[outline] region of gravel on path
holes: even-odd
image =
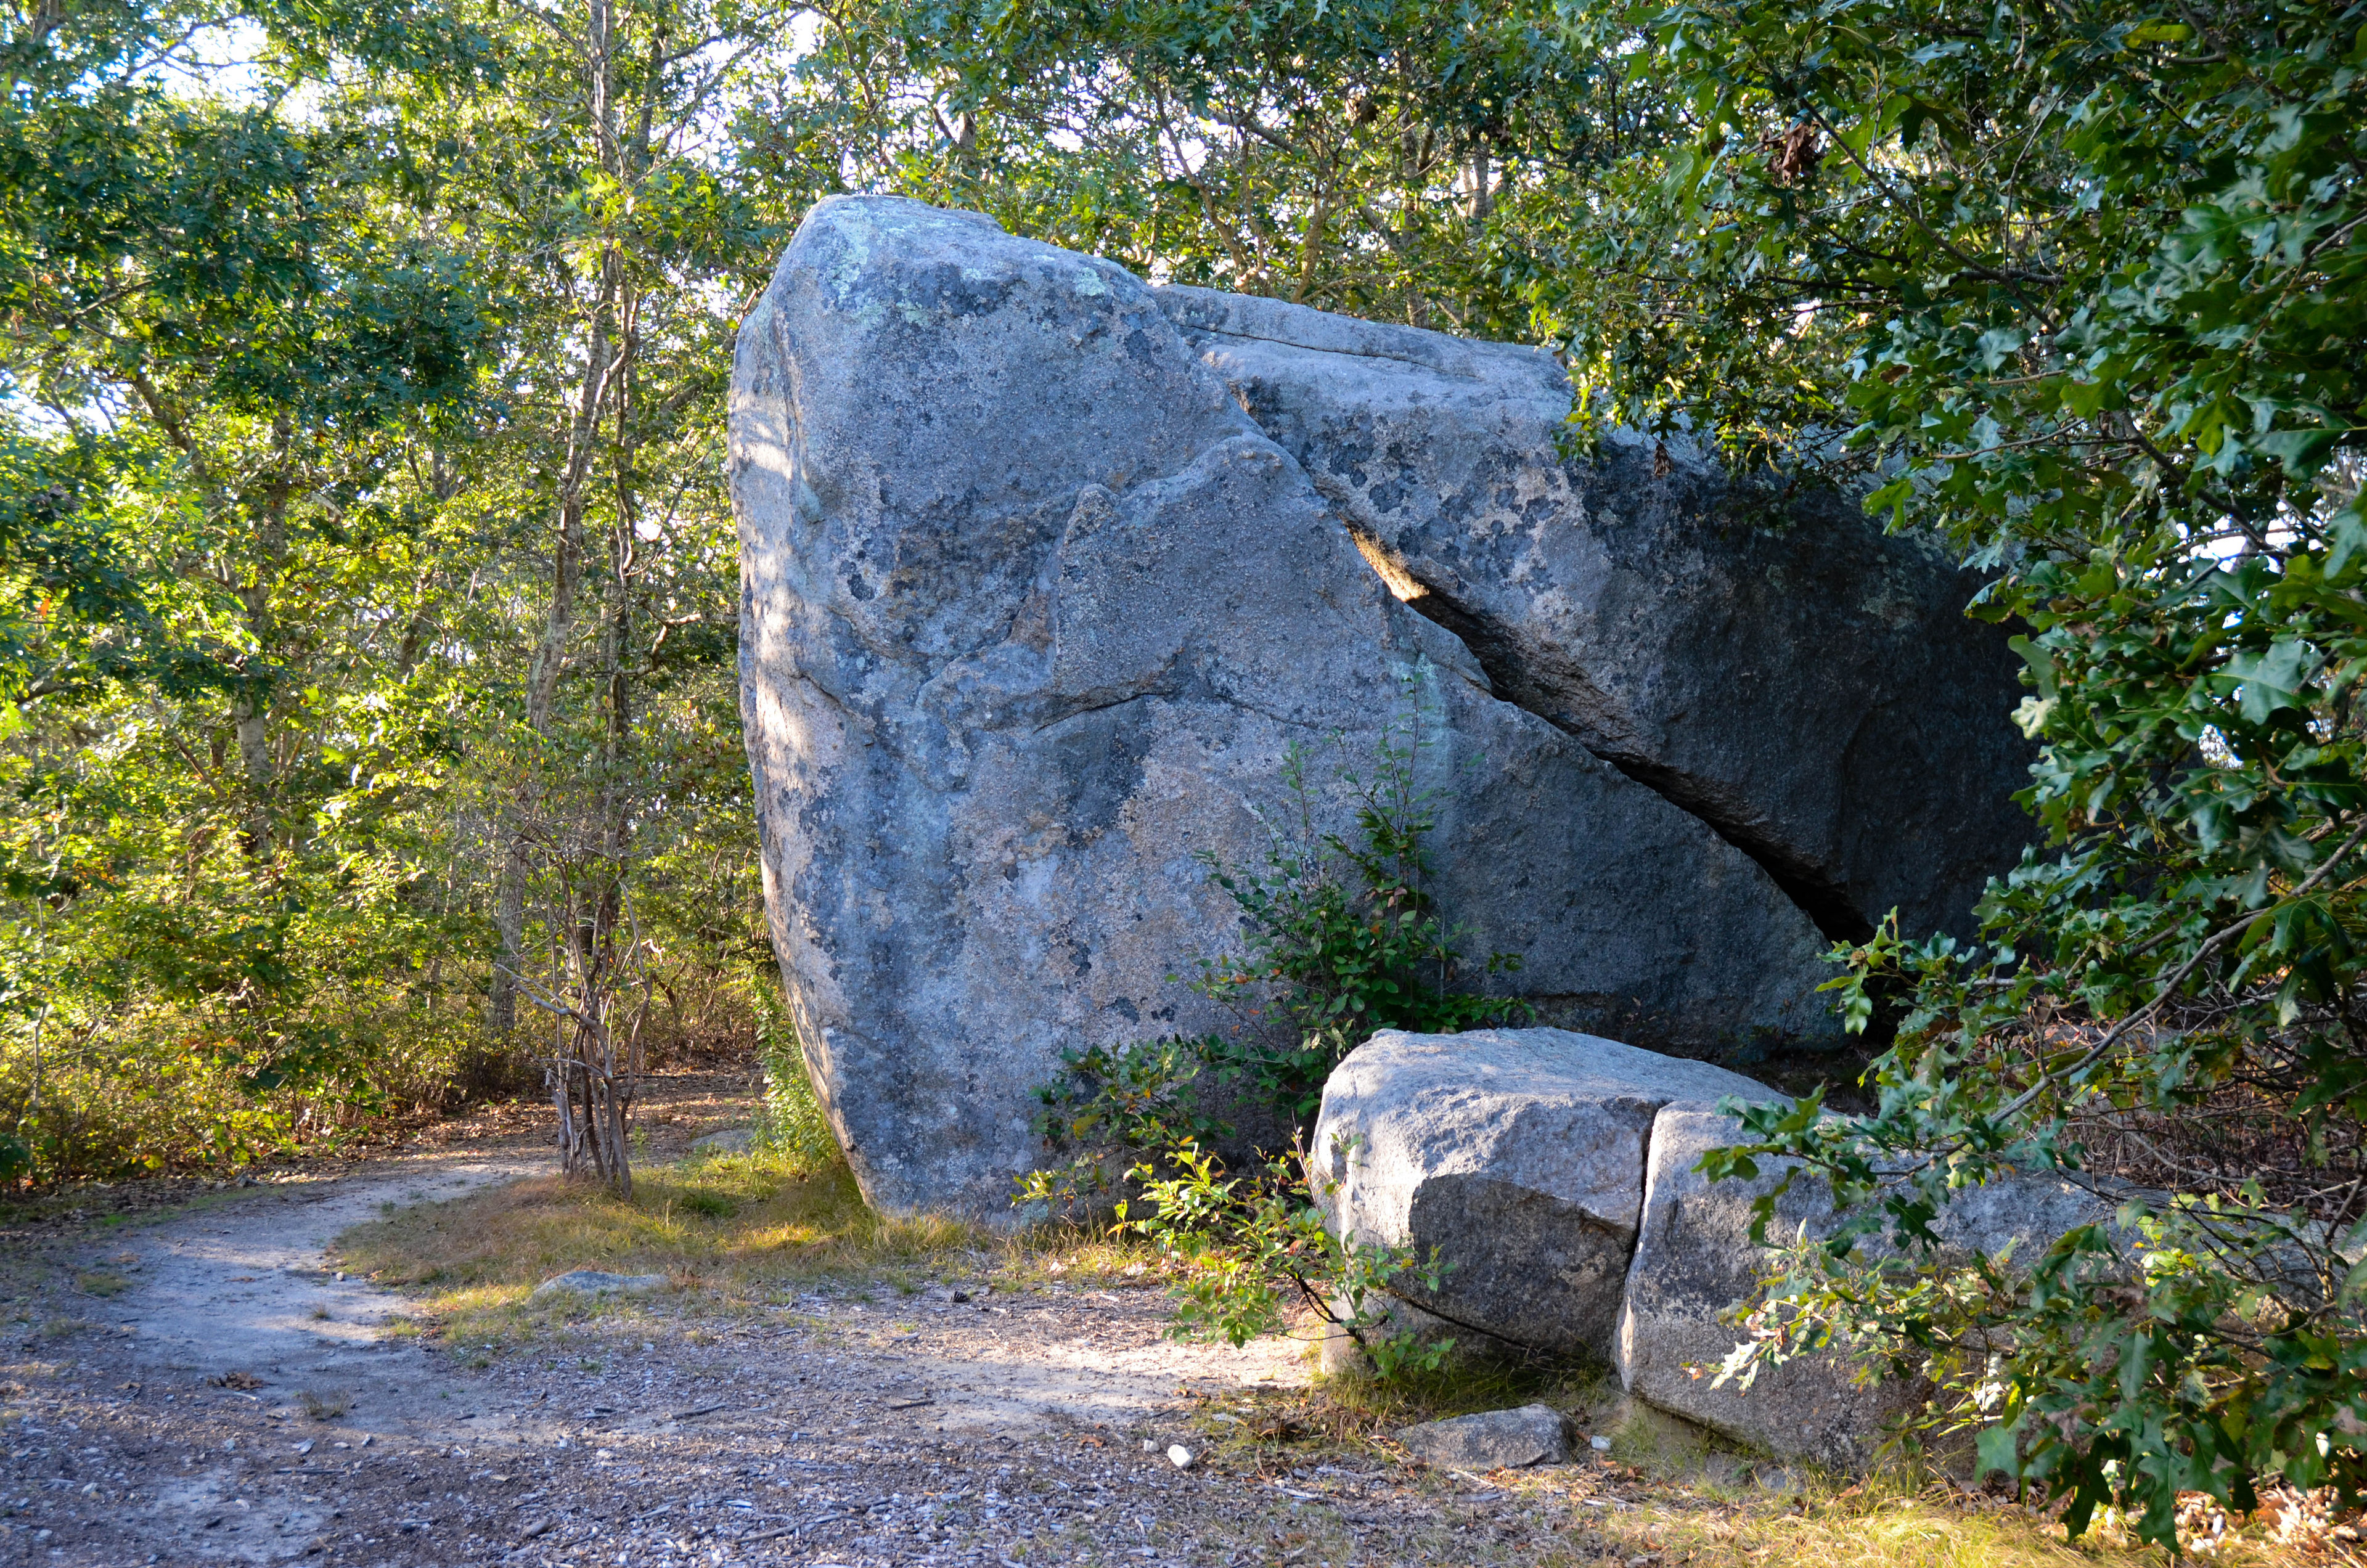
[[[106,1269],[129,1287],[26,1329],[0,1355],[0,1563],[61,1568],[295,1562],[381,1565],[895,1564],[1324,1564],[1561,1560],[1575,1505],[1373,1460],[1247,1474],[1217,1461],[1193,1416],[1211,1395],[1293,1389],[1308,1375],[1295,1342],[1270,1339],[1238,1349],[1167,1339],[1168,1304],[1156,1290],[1054,1286],[1016,1292],[951,1280],[912,1296],[862,1280],[825,1284],[754,1314],[720,1312],[694,1289],[590,1313],[525,1347],[449,1345],[417,1332],[401,1298],[330,1266],[323,1247],[343,1229],[397,1206],[451,1199],[548,1166],[515,1138],[414,1151],[356,1172],[270,1181],[157,1222],[85,1236],[74,1266]]]

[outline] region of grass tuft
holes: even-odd
[[[1002,1277],[1016,1287],[1058,1286],[1099,1289],[1164,1287],[1171,1278],[1154,1247],[1113,1224],[1061,1221],[1038,1225],[1025,1234],[1024,1245],[1011,1248],[1003,1260]]]
[[[1424,1421],[1541,1403],[1569,1413],[1616,1394],[1615,1382],[1608,1371],[1589,1364],[1473,1359],[1451,1360],[1433,1371],[1409,1371],[1385,1382],[1365,1371],[1337,1372],[1322,1377],[1318,1384],[1324,1398],[1375,1433]]]
[[[327,1422],[345,1415],[351,1407],[351,1395],[333,1392],[327,1393],[307,1390],[299,1393],[300,1402],[308,1416],[315,1421]]]

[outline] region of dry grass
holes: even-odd
[[[1505,1508],[1563,1521],[1559,1549],[1541,1554],[1538,1563],[1613,1564],[1647,1568],[2171,1568],[2169,1553],[2140,1544],[2108,1514],[2083,1541],[2071,1545],[2051,1512],[1961,1487],[1927,1471],[1908,1470],[1859,1483],[1736,1451],[1694,1427],[1628,1402],[1606,1368],[1474,1363],[1380,1383],[1365,1376],[1332,1376],[1310,1389],[1216,1391],[1200,1402],[1194,1424],[1209,1456],[1226,1470],[1284,1476],[1326,1461],[1374,1467],[1404,1456],[1392,1434],[1411,1422],[1535,1402],[1566,1411],[1581,1435],[1609,1439],[1608,1463],[1583,1448],[1577,1465],[1491,1474]],[[2247,1568],[2363,1568],[2367,1559],[2337,1522],[2286,1497],[2250,1520],[2197,1519],[2216,1529],[2190,1532],[2190,1561]]]
[[[428,1316],[451,1333],[487,1340],[529,1336],[552,1318],[642,1310],[634,1297],[588,1304],[574,1297],[529,1306],[532,1288],[550,1276],[580,1269],[668,1276],[676,1292],[697,1291],[710,1307],[734,1311],[776,1301],[800,1282],[851,1274],[894,1288],[912,1288],[926,1274],[987,1272],[1014,1252],[1009,1244],[955,1220],[884,1218],[866,1207],[843,1165],[812,1172],[759,1153],[637,1170],[635,1195],[625,1201],[591,1184],[547,1177],[398,1212],[345,1233],[334,1246],[338,1265],[418,1296]]]
[[[1865,1486],[1837,1494],[1814,1487],[1791,1496],[1752,1495],[1754,1483],[1696,1487],[1693,1495],[1609,1521],[1625,1544],[1689,1568],[2083,1568],[2108,1563],[2158,1564],[2168,1561],[2161,1551],[2098,1541],[2068,1546],[2058,1525],[2028,1510],[1953,1496],[1943,1487],[1926,1494]]]
[[[1152,1247],[1112,1225],[1059,1223],[1038,1226],[1002,1247],[997,1261],[997,1280],[1019,1288],[1056,1283],[1084,1288],[1112,1288],[1137,1284],[1163,1271],[1161,1258]]]
[[[2069,1543],[2055,1509],[1976,1490],[1912,1464],[1857,1483],[1719,1451],[1681,1423],[1632,1408],[1613,1433],[1614,1456],[1640,1486],[1641,1508],[1606,1520],[1605,1530],[1625,1552],[1651,1555],[1658,1568],[2170,1568],[2171,1554],[2139,1542],[2125,1522],[2106,1508],[2082,1540]],[[2307,1499],[2273,1495],[2252,1519],[2228,1519],[2197,1493],[2181,1526],[2185,1559],[2243,1568],[2357,1568],[2363,1562],[2356,1533]]]

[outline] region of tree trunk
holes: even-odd
[[[550,734],[556,695],[574,629],[584,539],[583,493],[596,440],[598,417],[617,369],[610,345],[610,324],[621,262],[612,248],[604,257],[599,293],[595,305],[578,403],[570,427],[566,460],[555,505],[551,600],[546,623],[528,668],[524,715],[528,734],[538,742]],[[531,852],[524,837],[526,802],[520,802],[497,825],[502,839],[495,899],[495,921],[499,957],[489,998],[488,1028],[494,1049],[506,1049],[515,1024],[515,976],[524,956],[525,903]],[[520,788],[530,793],[539,756],[527,758]]]

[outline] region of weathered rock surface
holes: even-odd
[[[584,1269],[567,1272],[544,1280],[531,1292],[530,1301],[543,1301],[564,1293],[590,1298],[617,1294],[645,1294],[664,1289],[668,1282],[663,1274],[622,1275],[604,1271]]]
[[[1398,1439],[1417,1458],[1438,1467],[1479,1471],[1565,1462],[1569,1456],[1566,1423],[1561,1413],[1542,1404],[1483,1413],[1416,1425],[1399,1431]]]
[[[1737,1125],[1704,1104],[1671,1104],[1659,1111],[1653,1131],[1638,1234],[1619,1325],[1616,1360],[1626,1391],[1639,1399],[1779,1455],[1848,1468],[1863,1465],[1878,1444],[1887,1423],[1930,1398],[1930,1385],[1911,1377],[1859,1383],[1844,1353],[1802,1358],[1762,1371],[1749,1392],[1712,1385],[1714,1371],[1743,1336],[1720,1316],[1751,1293],[1772,1256],[1750,1244],[1751,1203],[1782,1179],[1783,1166],[1765,1161],[1758,1180],[1710,1182],[1692,1168],[1707,1149],[1738,1141]],[[2031,1177],[1964,1190],[1933,1224],[1951,1252],[1997,1254],[2013,1243],[2013,1257],[2027,1265],[2073,1226],[2111,1220],[2111,1206],[2066,1181]],[[1770,1235],[1828,1235],[1834,1220],[1829,1192],[1805,1179],[1779,1201]],[[1858,1256],[1873,1260],[1887,1250],[1875,1237],[1859,1243]],[[1689,1364],[1710,1369],[1696,1380]]]
[[[1335,1235],[1432,1253],[1451,1266],[1434,1292],[1402,1286],[1406,1299],[1439,1318],[1519,1347],[1610,1358],[1641,1215],[1648,1148],[1657,1113],[1670,1101],[1713,1100],[1726,1094],[1772,1100],[1776,1091],[1728,1070],[1557,1029],[1537,1028],[1430,1035],[1385,1031],[1347,1056],[1327,1083],[1311,1151],[1319,1180],[1338,1184],[1327,1201]]]
[[[1463,637],[1503,696],[1539,715],[1706,821],[1768,867],[1832,936],[1858,936],[1896,905],[1909,931],[1962,924],[1987,875],[2010,867],[2033,836],[2029,820],[2010,801],[2034,752],[2007,717],[2020,695],[2006,629],[1969,621],[1960,613],[1981,585],[1925,541],[1888,536],[1845,497],[1797,503],[1769,523],[1688,444],[1621,436],[1593,462],[1565,461],[1557,446],[1571,400],[1567,379],[1547,354],[1340,317],[1271,299],[1171,287],[1159,300],[1268,435],[1299,462],[1403,598]],[[1595,1024],[1637,1037],[1616,1018]]]
[[[1535,716],[1498,699],[1462,643],[1388,592],[1299,466],[1251,421],[1140,282],[1114,265],[1006,236],[988,220],[892,198],[834,198],[810,212],[740,335],[732,395],[730,468],[742,545],[742,690],[773,934],[818,1090],[867,1198],[889,1212],[951,1210],[1013,1220],[1012,1179],[1037,1158],[1031,1089],[1055,1074],[1061,1050],[1218,1028],[1232,1021],[1167,976],[1229,942],[1235,915],[1195,853],[1254,863],[1280,806],[1285,749],[1341,736],[1344,760],[1368,767],[1383,724],[1419,699],[1424,739],[1417,783],[1437,788],[1441,904],[1480,928],[1474,947],[1523,950],[1523,987],[1583,1014],[1648,1018],[1642,1039],[1694,1043],[1826,1029],[1817,930],[1760,867],[1704,825]],[[1333,789],[1320,805],[1344,826],[1349,803]]]

